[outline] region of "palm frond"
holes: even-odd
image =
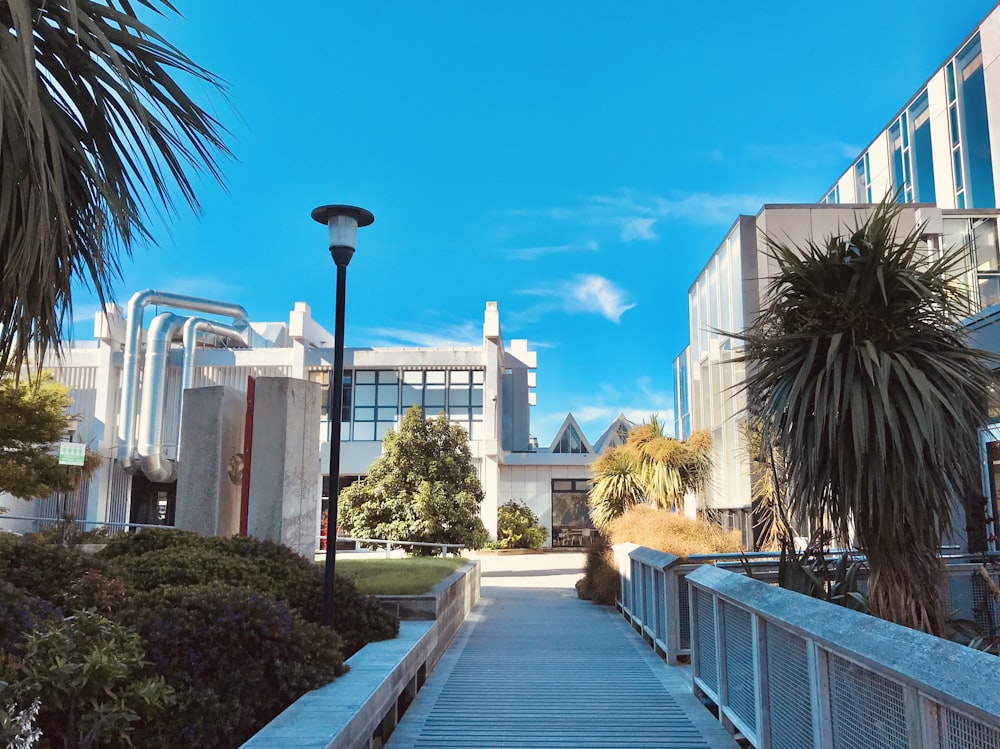
[[[195,212],[200,209],[189,175],[194,170],[222,181],[217,155],[229,156],[221,124],[185,93],[174,76],[180,75],[221,90],[221,82],[138,19],[130,0],[8,0],[0,6],[0,318],[0,371],[11,365],[16,369],[31,355],[40,359],[48,347],[60,345],[72,307],[72,283],[89,283],[103,305],[119,272],[119,252],[129,255],[137,242],[151,239],[150,213],[155,210],[174,211],[174,189]],[[175,11],[167,0],[138,0],[141,5],[156,12]]]

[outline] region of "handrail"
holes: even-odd
[[[795,747],[804,749],[841,746],[906,746],[916,749],[969,749],[1000,745],[1000,694],[982,685],[1000,683],[1000,658],[904,627],[705,564],[686,576],[690,590],[693,683],[695,692],[718,707],[719,718],[731,732],[739,731],[753,747]]]
[[[336,536],[336,542],[351,542],[375,545],[386,545],[386,558],[390,558],[393,547],[408,547],[412,546],[429,547],[436,547],[441,549],[441,557],[449,557],[449,550],[454,554],[465,548],[465,544],[456,543],[426,542],[385,539],[376,539]],[[316,554],[325,556],[326,550],[319,547],[327,536],[319,535]]]
[[[0,514],[0,520],[8,519],[17,520],[23,520],[41,523],[57,523],[68,522],[79,525],[91,525],[99,527],[126,528],[165,528],[172,529],[176,527],[172,525],[156,524],[130,523],[109,521],[83,520],[75,518],[68,520],[65,518],[42,518],[36,517],[5,514]]]

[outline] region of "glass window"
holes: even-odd
[[[355,407],[360,406],[367,407],[374,406],[376,402],[376,387],[373,385],[363,385],[359,384],[354,387],[354,397]]]
[[[978,35],[959,53],[956,60],[959,70],[962,133],[961,137],[964,159],[967,166],[967,192],[971,192],[966,201],[969,207],[995,207],[995,199],[993,183],[992,166],[981,44]]]
[[[551,498],[552,504],[552,545],[558,547],[588,546],[597,539],[598,535],[591,522],[587,500],[590,485],[588,480],[552,480]]]
[[[911,126],[913,131],[911,159],[913,163],[914,191],[915,199],[919,202],[936,203],[931,134],[927,91],[926,91],[914,101],[910,108]]]
[[[375,371],[371,370],[360,370],[356,372],[356,382],[360,383],[369,384],[375,383]]]
[[[1000,271],[1000,264],[998,254],[996,223],[994,219],[975,219],[972,223],[973,238],[978,272],[995,272]]]

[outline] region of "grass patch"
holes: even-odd
[[[336,565],[337,572],[353,577],[360,591],[369,595],[414,595],[427,593],[439,582],[459,568],[465,565],[468,560],[458,557],[438,558],[414,557],[398,559],[338,559]]]

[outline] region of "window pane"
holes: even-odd
[[[359,383],[375,383],[375,372],[371,370],[357,370],[355,373],[355,381]]]
[[[432,385],[428,385],[425,391],[425,408],[436,407],[443,407],[445,403],[445,390],[443,386]]]
[[[449,406],[468,406],[470,402],[470,392],[467,386],[459,388],[451,388],[449,395]]]
[[[982,219],[973,221],[973,230],[978,272],[1000,271],[1000,264],[998,254],[996,224],[993,219]]]
[[[402,377],[402,381],[407,384],[418,385],[422,385],[423,381],[423,373],[419,371],[404,371]]]
[[[444,412],[443,406],[428,406],[424,408],[425,413],[425,417],[435,417],[440,414]]]
[[[354,388],[354,398],[356,406],[375,406],[375,386],[371,385],[356,385]]]
[[[399,382],[395,371],[387,370],[382,370],[378,372],[378,384],[395,384]]]
[[[485,373],[481,370],[476,370],[472,372],[473,383],[484,384]]]
[[[393,426],[393,424],[389,423],[383,423],[381,422],[376,425],[375,438],[378,440],[382,440]]]
[[[355,423],[354,428],[354,441],[371,441],[375,439],[375,426],[374,422],[368,422],[364,423]]]
[[[397,385],[387,385],[379,384],[377,389],[378,393],[378,405],[381,406],[396,405],[398,400],[399,391]]]
[[[470,371],[458,370],[450,372],[450,382],[453,384],[468,384],[470,381]]]
[[[395,407],[379,407],[377,410],[379,422],[386,421],[394,422],[398,413]]]
[[[372,421],[375,417],[375,408],[367,408],[357,407],[355,410],[355,421]]]
[[[427,384],[437,384],[444,385],[445,381],[445,371],[427,371],[425,374]]]
[[[483,391],[481,386],[473,386],[473,389],[471,393],[471,405],[481,407],[483,403]]]
[[[419,387],[405,383],[402,387],[402,398],[401,403],[403,408],[407,409],[414,405],[422,405],[422,395],[423,391],[422,387]]]

